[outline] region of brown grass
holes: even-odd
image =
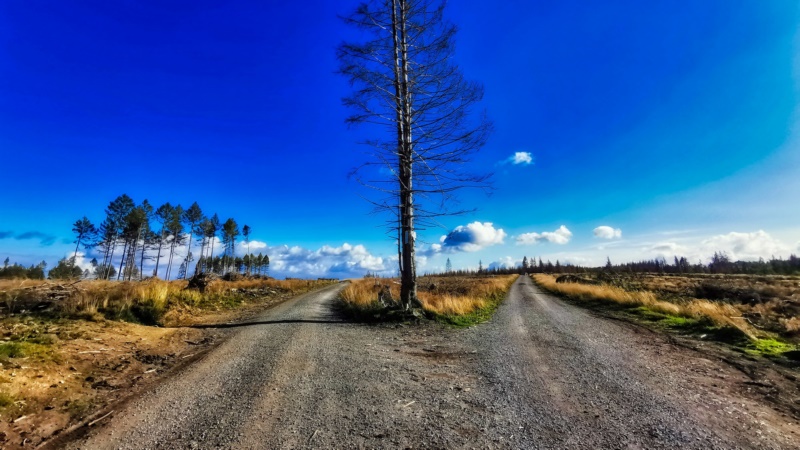
[[[653,311],[673,316],[692,318],[702,320],[706,320],[720,327],[733,327],[739,330],[751,339],[755,339],[757,332],[741,315],[740,311],[728,304],[699,299],[691,299],[681,302],[669,302],[661,300],[651,291],[629,291],[619,287],[607,285],[594,285],[575,283],[556,283],[556,277],[552,275],[536,274],[532,276],[538,284],[548,290],[566,295],[575,299],[587,301],[604,301],[634,307],[645,307]]]
[[[0,303],[6,313],[35,309],[40,303],[51,304],[47,311],[58,316],[89,318],[100,315],[113,319],[137,320],[147,323],[157,323],[169,309],[187,307],[203,310],[214,310],[229,309],[259,296],[294,295],[331,283],[327,281],[305,280],[246,279],[237,281],[216,280],[209,285],[204,293],[186,289],[188,282],[184,280],[167,281],[155,279],[138,282],[124,282],[97,280],[63,283],[46,280],[27,281],[0,280]],[[51,296],[53,292],[59,292],[55,299]]]
[[[800,342],[800,298],[800,276],[705,274],[643,274],[622,272],[594,276],[599,280],[628,291],[651,291],[661,300],[679,304],[683,304],[696,299],[706,300],[735,309],[733,316],[744,317],[746,322],[760,331],[777,334],[795,342]]]
[[[439,315],[448,316],[461,316],[471,314],[486,308],[503,297],[517,276],[507,276],[483,277],[421,277],[418,281],[418,297],[426,311]],[[400,287],[398,279],[377,279],[367,278],[353,281],[341,292],[340,297],[346,307],[364,311],[376,311],[381,309],[378,300],[378,293],[387,286],[393,299],[399,299]]]

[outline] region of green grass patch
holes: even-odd
[[[14,397],[9,394],[0,392],[0,408],[6,408],[10,406],[14,405],[15,400]]]
[[[656,325],[662,327],[678,332],[690,333],[701,336],[702,338],[741,346],[747,346],[751,341],[748,337],[737,328],[728,326],[718,326],[707,320],[693,318],[668,314],[661,312],[652,310],[645,306],[627,309],[632,314],[637,318],[643,319]]]
[[[51,351],[49,347],[45,345],[27,342],[12,341],[0,344],[0,359],[18,358],[27,357],[45,357],[50,355]]]
[[[779,356],[784,353],[798,349],[797,346],[776,340],[776,339],[769,338],[767,339],[760,339],[750,342],[745,348],[746,353],[757,356]]]
[[[712,327],[706,322],[693,318],[668,314],[661,312],[652,310],[646,306],[643,306],[632,309],[635,313],[650,321],[656,322],[661,325],[675,329],[696,330],[710,328]]]
[[[496,295],[488,298],[486,306],[467,314],[459,315],[443,314],[427,313],[433,315],[434,319],[441,323],[456,327],[467,327],[479,324],[488,321],[499,307],[506,295],[505,291],[502,295]]]
[[[72,419],[78,419],[83,417],[91,411],[94,405],[90,400],[78,399],[68,402],[65,409]]]

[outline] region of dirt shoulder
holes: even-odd
[[[63,433],[82,427],[100,425],[103,415],[156,384],[169,375],[199,358],[230,335],[232,330],[220,328],[198,328],[204,325],[243,322],[295,296],[293,291],[274,289],[255,293],[239,292],[240,298],[234,306],[204,310],[199,308],[173,308],[167,317],[172,327],[148,326],[105,319],[96,314],[89,321],[27,314],[18,314],[0,319],[0,449],[32,448]]]

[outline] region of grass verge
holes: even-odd
[[[693,299],[677,302],[669,302],[658,299],[654,293],[646,290],[630,291],[615,286],[574,283],[557,283],[554,275],[536,274],[532,277],[537,284],[548,291],[582,302],[595,302],[620,309],[639,318],[656,324],[663,328],[698,335],[737,346],[749,354],[771,357],[777,357],[791,351],[797,350],[797,346],[776,340],[773,336],[755,329],[742,317],[740,311],[728,304],[699,299]]]
[[[0,307],[0,316],[7,314],[31,314],[53,318],[63,318],[92,320],[109,319],[151,325],[175,325],[169,316],[171,311],[190,312],[195,314],[231,310],[264,297],[294,296],[331,283],[326,280],[279,280],[259,278],[234,281],[214,280],[203,292],[193,289],[188,289],[186,280],[167,281],[156,279],[147,280],[142,282],[86,281],[65,285],[49,281],[25,284],[0,283],[0,292],[6,299]]]
[[[483,322],[489,319],[502,301],[518,275],[475,277],[421,277],[418,281],[418,297],[426,314],[437,321],[459,327],[464,327]],[[392,279],[367,279],[352,281],[341,293],[339,299],[340,308],[347,314],[359,320],[368,321],[384,321],[404,318],[404,314],[397,314],[396,302],[399,297],[399,283]]]

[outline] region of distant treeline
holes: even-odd
[[[33,265],[26,267],[15,263],[10,265],[10,259],[7,257],[4,261],[3,266],[0,270],[0,279],[8,279],[12,278],[27,279],[44,279],[47,263],[43,261],[37,265]]]
[[[554,264],[550,261],[543,261],[541,257],[537,259],[530,259],[523,257],[522,263],[516,267],[484,268],[481,261],[477,270],[446,270],[442,273],[426,273],[426,275],[465,276],[480,274],[494,274],[498,275],[520,273],[590,273],[608,271],[634,273],[654,273],[689,274],[693,273],[720,274],[788,275],[795,275],[800,274],[800,258],[793,254],[787,259],[773,258],[769,260],[749,261],[731,261],[728,255],[724,252],[715,252],[707,265],[699,261],[693,265],[684,257],[674,257],[672,264],[663,258],[618,264],[613,264],[609,258],[604,266],[596,267],[588,267],[571,264],[561,264],[558,259]],[[451,268],[448,258],[446,268]]]
[[[197,201],[184,210],[183,206],[166,203],[155,209],[145,198],[138,206],[128,195],[124,194],[110,202],[105,211],[106,218],[97,227],[85,216],[73,223],[75,254],[82,248],[87,251],[94,249],[98,257],[91,260],[92,270],[83,270],[75,265],[75,256],[62,259],[48,274],[48,278],[87,278],[129,280],[137,280],[150,275],[170,279],[177,271],[177,278],[185,278],[190,275],[191,265],[195,258],[191,251],[193,238],[200,242],[200,254],[194,267],[194,273],[212,272],[221,275],[230,272],[267,275],[269,267],[269,256],[260,254],[239,257],[234,254],[237,238],[241,235],[248,248],[252,229],[246,224],[241,229],[232,217],[222,223],[216,213],[209,217],[203,213]],[[0,273],[0,278],[44,278],[46,266],[45,262],[26,268],[17,264],[10,265],[7,257],[4,266]],[[214,255],[214,243],[218,238],[224,247],[221,255]],[[145,261],[156,262],[151,274],[144,275]],[[180,252],[184,245],[187,250]]]

